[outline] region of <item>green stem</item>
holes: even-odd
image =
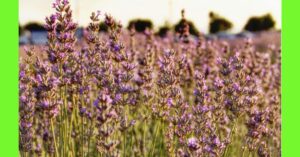
[[[131,140],[130,143],[130,156],[132,156],[132,154],[131,154],[133,151],[133,136],[135,136],[131,133],[134,132],[134,128],[132,128],[130,136],[131,137],[130,140]]]
[[[84,125],[83,116],[81,119],[82,122],[81,127],[81,134],[82,148],[81,146],[82,152],[82,157],[84,157],[84,136],[83,138],[84,134],[83,129],[84,131],[83,126]]]
[[[60,124],[59,122],[59,135],[58,140],[60,143],[61,146],[63,141],[63,139],[62,141],[63,135],[63,126],[62,128],[63,121],[62,123],[63,119],[63,109],[60,109],[59,120]],[[64,97],[63,96],[62,89],[61,87],[59,91],[60,91],[60,98]],[[60,147],[60,153],[63,154],[63,147]]]
[[[73,118],[74,120],[73,114],[71,114],[71,118],[69,126],[70,126],[69,130],[69,134],[67,135],[68,137],[68,142],[67,147],[68,145],[68,150],[72,149],[71,148],[72,142],[72,138],[71,135],[72,137],[73,124],[72,126],[73,122]]]
[[[163,156],[163,150],[164,138],[162,138],[161,139],[161,143],[160,152],[160,156]],[[162,137],[163,137],[164,133],[164,123],[162,119],[161,121],[162,126],[161,131]]]
[[[89,156],[90,147],[91,135],[90,133],[92,129],[93,121],[92,121],[88,124],[90,124],[90,129],[88,130],[89,132],[88,142],[88,146],[87,155]]]
[[[156,140],[159,128],[160,128],[160,122],[159,120],[157,127],[155,129],[155,133],[154,140],[152,145],[151,156],[152,157],[154,152]]]
[[[51,117],[50,121],[51,125],[52,135],[53,136],[55,149],[56,157],[59,157],[57,145],[55,135],[53,121]]]
[[[123,151],[124,157],[126,157],[126,131],[125,129],[123,136],[124,143],[123,144]]]
[[[67,148],[68,134],[68,129],[69,131],[68,126],[68,117],[67,113],[68,115],[67,111],[68,113],[67,108],[67,101],[65,104],[65,122],[64,127],[65,125],[64,136],[64,143],[63,141],[64,145],[63,143],[64,152],[65,156],[67,153]]]
[[[143,125],[143,153],[145,157],[146,155],[146,123],[147,119],[145,119],[145,121]]]
[[[177,147],[176,144],[177,144],[176,139],[177,141],[176,136],[174,136],[171,142],[172,142],[171,149],[171,153],[172,157],[176,157],[176,152],[175,154],[176,148]],[[173,125],[173,131],[172,129],[173,133],[171,134],[175,135],[175,131],[176,127],[177,126]]]
[[[232,138],[235,132],[237,121],[238,123],[238,118],[234,123],[234,124],[232,128],[229,136],[230,140],[231,143],[232,139]],[[227,157],[228,150],[230,146],[230,144],[225,148],[224,157]]]
[[[242,153],[242,157],[244,157],[246,148],[244,148]]]

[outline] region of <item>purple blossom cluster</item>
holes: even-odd
[[[280,156],[281,141],[280,137],[281,119],[280,94],[281,62],[280,46],[274,45],[263,51],[258,50],[250,38],[233,49],[226,41],[212,40],[205,40],[201,34],[196,38],[192,38],[189,33],[189,27],[185,20],[184,10],[181,12],[184,23],[179,33],[162,39],[154,35],[152,31],[148,29],[143,33],[136,33],[134,29],[125,32],[121,23],[108,14],[103,15],[99,11],[91,14],[89,26],[84,30],[84,40],[78,40],[75,36],[77,25],[72,18],[72,11],[68,0],[56,0],[53,6],[56,12],[45,19],[48,33],[48,44],[42,48],[43,56],[34,48],[25,48],[26,56],[20,59],[19,88],[19,148],[21,157],[68,156],[89,156],[112,157],[151,156],[192,157],[207,156],[212,157],[227,156],[258,156],[263,157]],[[103,20],[108,29],[108,33],[99,33],[100,24]]]

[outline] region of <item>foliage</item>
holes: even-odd
[[[22,26],[19,24],[18,30],[19,32],[19,36],[23,34],[24,30]]]
[[[189,33],[195,36],[198,36],[199,35],[199,31],[196,27],[192,21],[186,20],[188,21],[186,21],[189,26]],[[180,32],[180,28],[184,26],[184,20],[182,19],[176,24],[175,24],[174,28],[175,32]]]
[[[99,31],[104,32],[108,32],[108,26],[103,22],[101,22],[99,27]]]
[[[245,30],[253,32],[267,30],[273,29],[275,26],[275,21],[271,15],[272,14],[268,14],[258,17],[251,17],[246,24],[244,28]]]
[[[216,33],[220,32],[227,31],[233,27],[233,24],[228,20],[223,17],[221,17],[215,13],[211,12],[209,14],[210,19],[209,28],[209,32],[212,33]]]
[[[25,30],[34,31],[45,31],[45,29],[43,25],[35,22],[29,22],[31,23],[27,23],[24,27]]]
[[[161,26],[156,34],[161,37],[163,38],[167,36],[167,33],[171,31],[171,28],[168,26],[162,26],[162,28]]]
[[[129,31],[132,27],[133,28],[138,32],[143,32],[147,29],[151,29],[153,28],[153,24],[151,20],[145,19],[134,19],[130,21],[129,22],[127,29],[128,27]]]

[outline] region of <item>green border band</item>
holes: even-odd
[[[282,0],[282,51],[282,157],[300,157],[300,119],[299,121],[300,113],[300,79],[299,75],[300,75],[299,63],[300,55],[300,23],[299,18],[300,12],[300,1],[293,0]]]
[[[0,67],[1,71],[0,76],[0,133],[0,157],[15,157],[19,156],[18,149],[18,0],[7,0],[5,1],[1,1],[0,18],[1,22],[0,27],[0,42],[1,48]]]

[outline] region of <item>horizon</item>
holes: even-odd
[[[129,20],[140,18],[141,19],[150,19],[153,23],[155,29],[167,23],[173,25],[179,21],[181,17],[180,13],[181,9],[185,9],[187,19],[192,21],[199,30],[206,33],[208,32],[209,19],[208,15],[210,11],[214,12],[232,22],[234,27],[228,32],[233,33],[240,32],[250,17],[257,16],[261,16],[270,13],[276,22],[275,28],[281,30],[281,0],[229,0],[225,1],[215,0],[204,1],[190,0],[185,1],[177,0],[167,0],[163,1],[159,0],[132,0],[129,2],[125,0],[89,0],[89,3],[85,3],[81,0],[70,0],[74,21],[78,23],[82,28],[88,25],[90,14],[95,11],[100,10],[102,15],[106,13],[111,14],[125,26],[127,26]],[[23,26],[30,22],[44,23],[45,16],[48,16],[55,11],[52,7],[53,0],[19,0],[19,24]],[[233,7],[233,4],[240,7]]]

